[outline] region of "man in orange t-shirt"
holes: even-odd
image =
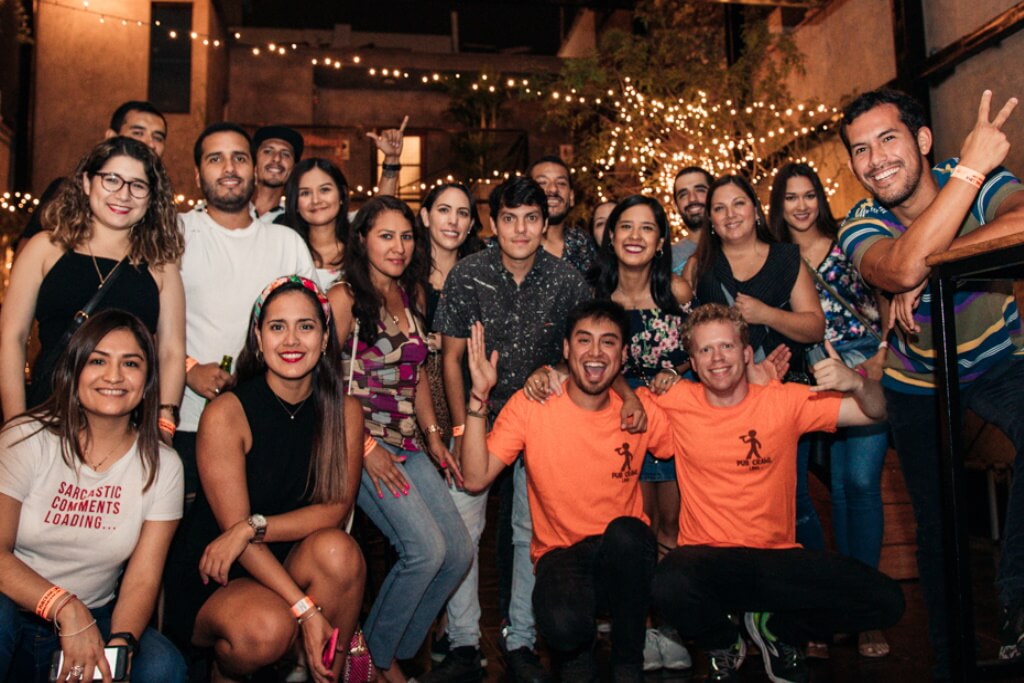
[[[765,668],[772,681],[805,681],[802,651],[795,644],[829,639],[833,633],[863,631],[888,627],[901,617],[904,605],[901,589],[893,580],[856,560],[834,553],[804,550],[795,541],[796,442],[803,433],[873,423],[885,418],[884,397],[878,384],[845,367],[829,346],[830,357],[814,365],[816,387],[781,383],[750,384],[746,375],[753,358],[745,322],[736,309],[710,303],[693,311],[683,328],[684,341],[700,384],[679,382],[657,400],[672,426],[677,477],[681,490],[679,547],[670,552],[657,567],[653,587],[653,604],[685,638],[692,638],[709,652],[714,681],[734,681],[745,654],[745,641],[730,615],[744,614],[745,627],[762,651]]]
[[[538,630],[562,661],[562,680],[593,680],[595,671],[592,655],[595,615],[606,610],[613,620],[612,662],[616,680],[642,680],[643,649],[651,583],[656,559],[656,543],[644,512],[638,477],[643,454],[649,450],[663,457],[672,457],[673,443],[667,420],[645,389],[636,392],[647,413],[647,431],[634,434],[620,429],[621,398],[609,389],[623,363],[629,321],[622,307],[608,300],[582,303],[569,313],[563,350],[569,373],[562,392],[541,403],[529,400],[521,389],[505,405],[488,436],[485,417],[488,395],[497,381],[497,355],[486,358],[482,325],[475,323],[467,350],[472,381],[463,446],[462,465],[466,489],[482,490],[523,451],[526,471],[529,506],[533,521],[531,552],[536,574],[533,603]]]

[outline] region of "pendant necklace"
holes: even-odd
[[[288,405],[272,391],[275,398],[289,417],[289,419],[293,421],[298,413],[312,394],[312,392],[297,405],[294,410],[289,410]]]

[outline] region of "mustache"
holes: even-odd
[[[688,212],[692,209],[696,208],[703,209],[705,206],[705,204],[700,202],[692,202],[684,207],[684,212]]]

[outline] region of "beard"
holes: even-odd
[[[227,213],[233,213],[238,212],[248,205],[252,197],[254,189],[254,181],[251,177],[247,182],[239,186],[239,193],[235,194],[218,186],[216,181],[209,182],[202,178],[201,188],[208,205]]]
[[[687,229],[692,232],[698,232],[707,226],[706,216],[703,212],[699,213],[684,212],[682,215],[683,222]]]
[[[598,384],[589,383],[585,378],[578,375],[574,368],[570,365],[568,369],[571,381],[585,394],[593,396],[598,396],[608,391],[618,374],[618,372],[612,373],[608,373],[608,376]]]
[[[886,194],[877,194],[873,190],[872,194],[878,203],[887,209],[899,206],[908,200],[916,191],[920,183],[923,165],[919,156],[915,156],[913,161],[903,165],[907,175],[906,181],[902,186],[898,187],[887,188]]]

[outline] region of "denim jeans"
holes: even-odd
[[[60,649],[59,640],[50,625],[27,613],[19,610],[13,601],[0,593],[0,683],[44,683],[49,680],[49,673],[54,654]],[[131,660],[131,682],[136,683],[184,683],[187,676],[186,663],[180,652],[164,637],[152,628],[146,628],[140,640],[138,653]],[[109,638],[114,601],[91,611],[103,638]]]
[[[917,528],[917,557],[922,591],[928,611],[929,635],[936,657],[938,675],[948,673],[948,651],[941,496],[937,435],[938,408],[935,395],[910,395],[886,388],[887,408],[897,451],[913,506]],[[1007,503],[1001,555],[996,583],[1001,604],[1005,607],[1024,603],[1024,482],[1024,372],[1024,358],[1012,356],[961,389],[961,409],[969,409],[1004,432],[1015,448],[1014,477]]]
[[[407,659],[414,656],[425,638],[434,619],[467,572],[473,559],[472,542],[441,476],[428,456],[421,452],[401,450],[377,440],[380,445],[395,454],[406,456],[404,463],[396,463],[410,485],[409,494],[395,497],[385,489],[383,498],[379,498],[368,474],[364,469],[357,504],[389,540],[398,554],[398,560],[385,579],[363,626],[369,648],[376,664],[383,668],[389,667],[394,659]]]
[[[838,552],[855,558],[872,567],[878,566],[880,556],[884,522],[880,488],[881,473],[888,446],[888,424],[841,429],[833,435],[816,434],[812,437],[826,439],[829,447],[833,528]],[[797,514],[797,541],[807,549],[825,550],[825,540],[820,521],[809,494],[807,477],[812,435],[805,435],[798,445]],[[877,351],[877,339],[870,337],[838,346],[836,350],[847,366],[854,367],[864,362]]]
[[[452,648],[466,646],[479,647],[481,610],[479,598],[479,543],[486,520],[486,511],[489,489],[474,495],[453,485],[449,485],[449,492],[470,536],[473,552],[473,559],[467,574],[449,600],[447,608],[448,621],[446,630]]]
[[[634,666],[638,672],[643,663],[645,620],[649,613],[651,583],[657,556],[655,537],[649,526],[637,518],[620,517],[611,521],[603,534],[587,538],[571,546],[549,550],[538,560],[533,601],[538,630],[551,649],[563,654],[574,653],[590,647],[596,635],[594,620],[599,614],[608,614],[612,620],[612,664]]]
[[[880,556],[884,523],[880,487],[881,474],[888,445],[888,425],[842,428],[834,435],[821,435],[828,441],[831,470],[831,493],[833,528],[837,551],[861,561],[870,566],[877,566]],[[797,541],[807,549],[825,550],[825,541],[819,518],[810,497],[807,483],[810,442],[806,437],[800,441],[798,449],[797,520]]]
[[[741,627],[728,616],[752,612],[771,612],[770,629],[782,642],[799,646],[811,640],[822,641],[839,632],[853,633],[890,627],[900,619],[905,608],[902,590],[897,582],[859,561],[834,553],[801,549],[764,549],[737,547],[683,546],[670,551],[655,568],[652,594],[654,607],[686,639],[693,638],[703,650],[724,649],[735,643]]]
[[[528,503],[526,473],[522,458],[519,458],[514,465],[513,480],[514,494],[512,516],[512,537],[514,557],[512,583],[509,610],[509,626],[506,637],[506,647],[510,651],[525,647],[533,649],[536,641],[536,633],[532,602],[535,579],[530,552],[530,545],[532,538],[532,520]]]

